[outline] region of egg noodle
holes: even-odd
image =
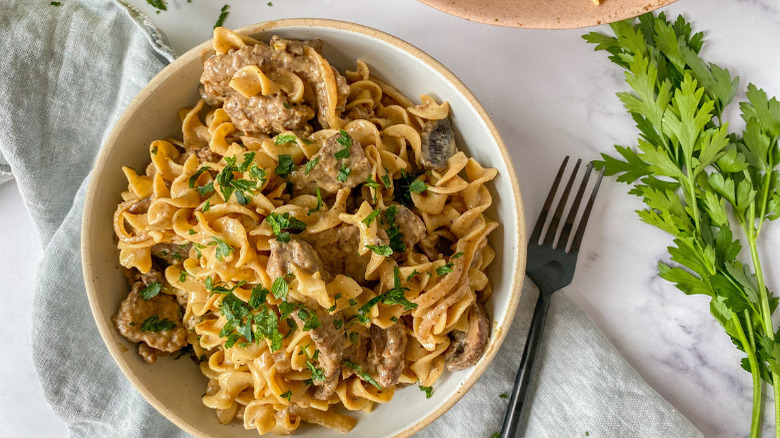
[[[372,75],[363,61],[342,76],[321,54],[317,42],[272,39],[270,45],[219,27],[214,31],[214,54],[204,70],[203,97],[192,109],[181,109],[182,139],[166,138],[149,144],[150,164],[141,171],[122,167],[129,184],[113,217],[120,258],[133,288],[113,319],[118,331],[139,345],[139,353],[150,363],[163,354],[190,354],[209,381],[203,401],[225,425],[235,420],[260,433],[291,434],[305,421],[346,433],[357,423],[346,411],[371,411],[376,404],[391,401],[397,386],[416,385],[428,392],[445,369],[458,370],[475,364],[486,348],[491,327],[482,307],[493,291],[485,271],[496,255],[486,238],[498,225],[484,214],[493,200],[485,185],[498,174],[456,149],[449,128],[449,105],[422,94],[420,106]],[[226,75],[208,79],[209,69]],[[442,146],[453,150],[441,156]]]

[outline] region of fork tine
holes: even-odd
[[[543,242],[543,245],[547,245],[552,246],[556,236],[558,227],[564,211],[571,188],[578,172],[578,170],[582,160],[578,158],[573,171],[569,179],[559,202],[558,206],[555,211],[551,222]]]
[[[573,227],[589,178],[593,168],[593,164],[591,161],[586,168],[586,170],[580,186],[574,199],[560,236],[559,241],[559,247],[562,243],[564,250],[570,239],[570,233]]]
[[[571,247],[570,252],[577,252],[583,239],[584,232],[588,221],[589,216],[591,211],[604,174],[603,168],[600,172],[582,216],[580,223],[577,230]]]
[[[544,225],[555,195],[563,173],[569,160],[569,156],[566,156],[563,161],[559,169],[555,179],[541,211],[529,241],[538,245]]]

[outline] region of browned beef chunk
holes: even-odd
[[[474,302],[469,311],[469,329],[467,333],[455,330],[450,333],[451,343],[445,353],[447,368],[451,371],[458,371],[463,370],[472,366],[482,357],[487,347],[490,334],[490,322],[484,310],[480,304]]]
[[[151,247],[151,254],[169,265],[179,263],[188,257],[191,246],[191,243],[183,246],[172,243],[158,243]]]
[[[349,157],[339,159],[335,155],[346,147],[337,141],[343,137],[340,133],[332,136],[325,140],[321,148],[310,160],[318,160],[317,164],[306,175],[305,166],[299,166],[291,173],[290,180],[293,184],[294,192],[314,194],[318,187],[326,194],[334,194],[341,188],[351,189],[364,182],[370,173],[370,164],[364,153],[360,143],[355,139],[351,139],[351,146],[349,146]],[[339,180],[339,174],[347,172],[345,169],[349,169],[345,179]]]
[[[162,293],[146,301],[142,298],[140,291],[155,282],[162,282],[162,274],[158,271],[152,270],[146,274],[141,274],[136,271],[128,275],[131,282],[131,290],[112,319],[118,331],[129,340],[133,342],[144,342],[152,351],[144,349],[141,353],[151,353],[142,355],[145,360],[155,360],[154,350],[171,353],[185,347],[187,334],[181,320],[181,308],[173,296]],[[173,327],[156,331],[143,326],[145,321],[153,319],[163,322],[170,321]]]
[[[293,264],[303,271],[310,273],[321,272],[322,279],[326,281],[330,281],[330,274],[322,268],[323,264],[318,255],[307,242],[293,239],[288,242],[280,242],[276,240],[271,240],[271,251],[267,266],[267,273],[273,279],[283,276],[291,272],[290,264]]]
[[[370,366],[376,372],[378,384],[383,387],[388,387],[397,383],[404,366],[404,354],[407,338],[403,323],[398,322],[385,329],[382,329],[376,326],[371,326],[369,333],[370,339],[371,351],[368,353],[367,360]]]
[[[350,225],[343,225],[319,233],[301,236],[301,239],[309,243],[320,257],[324,269],[334,276],[341,274],[348,275],[361,284],[365,283],[365,273],[369,258],[361,256],[358,252],[359,246],[359,231],[357,227]]]
[[[198,160],[202,163],[210,162],[215,163],[220,161],[222,157],[218,154],[214,152],[207,146],[206,147],[192,148],[186,151],[182,154],[177,157],[175,161],[180,164],[182,164],[193,154],[197,156]]]
[[[395,222],[398,226],[399,230],[403,235],[403,242],[407,249],[411,248],[423,239],[426,233],[426,228],[424,223],[421,218],[405,206],[400,205],[396,206],[398,210],[395,217]]]
[[[337,329],[334,322],[342,317],[340,313],[332,315],[322,308],[315,302],[306,302],[308,312],[313,310],[322,326],[310,331],[310,336],[318,352],[317,361],[325,376],[325,380],[312,380],[316,387],[313,396],[318,399],[327,399],[334,393],[341,374],[341,363],[344,350],[345,337],[343,323]],[[299,329],[303,329],[306,322],[301,317],[300,309],[292,312],[292,315],[298,325]]]

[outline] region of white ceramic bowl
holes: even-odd
[[[434,387],[433,397],[427,400],[415,385],[399,391],[390,403],[378,406],[372,413],[351,413],[360,419],[348,437],[410,436],[440,416],[472,387],[496,353],[511,323],[518,301],[525,269],[526,243],[523,207],[518,183],[509,154],[492,121],[470,91],[449,71],[430,56],[400,39],[367,27],[345,22],[319,19],[287,19],[249,26],[237,31],[266,40],[274,34],[297,39],[320,38],[325,41],[324,56],[340,70],[353,69],[358,58],[367,62],[373,73],[414,100],[423,92],[450,102],[460,148],[487,167],[495,167],[500,172],[491,188],[494,204],[487,213],[501,224],[491,235],[490,242],[498,254],[489,272],[495,292],[486,308],[493,321],[491,340],[486,353],[475,367],[458,373],[445,372]],[[191,361],[163,358],[154,364],[145,364],[136,352],[137,348],[118,334],[110,320],[129,289],[119,264],[112,227],[112,215],[127,184],[120,168],[125,164],[139,169],[148,163],[148,144],[155,139],[182,135],[177,110],[195,104],[204,55],[211,47],[210,40],[187,52],[153,78],[130,104],[116,124],[98,156],[87,196],[82,227],[82,259],[88,296],[95,320],[108,349],[125,375],[155,408],[178,426],[194,436],[257,437],[256,431],[244,431],[242,424],[220,425],[213,411],[202,404],[201,398],[207,381]],[[308,437],[345,436],[319,427],[301,427],[298,435]]]

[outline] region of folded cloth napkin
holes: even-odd
[[[48,1],[6,0],[0,11],[0,27],[6,31],[0,49],[0,143],[0,182],[12,172],[44,242],[45,254],[35,288],[32,346],[34,360],[45,395],[76,437],[174,437],[187,436],[146,403],[115,366],[93,323],[82,278],[79,248],[81,219],[86,187],[94,158],[107,133],[128,102],[172,57],[161,33],[138,11],[122,3],[105,0],[69,0],[54,8]],[[702,434],[638,376],[577,305],[560,292],[553,300],[526,423],[527,436],[538,437],[698,437]],[[423,437],[488,437],[500,429],[507,401],[498,396],[511,390],[538,291],[530,282],[526,283],[515,320],[498,355],[477,384],[450,411],[417,435]]]

